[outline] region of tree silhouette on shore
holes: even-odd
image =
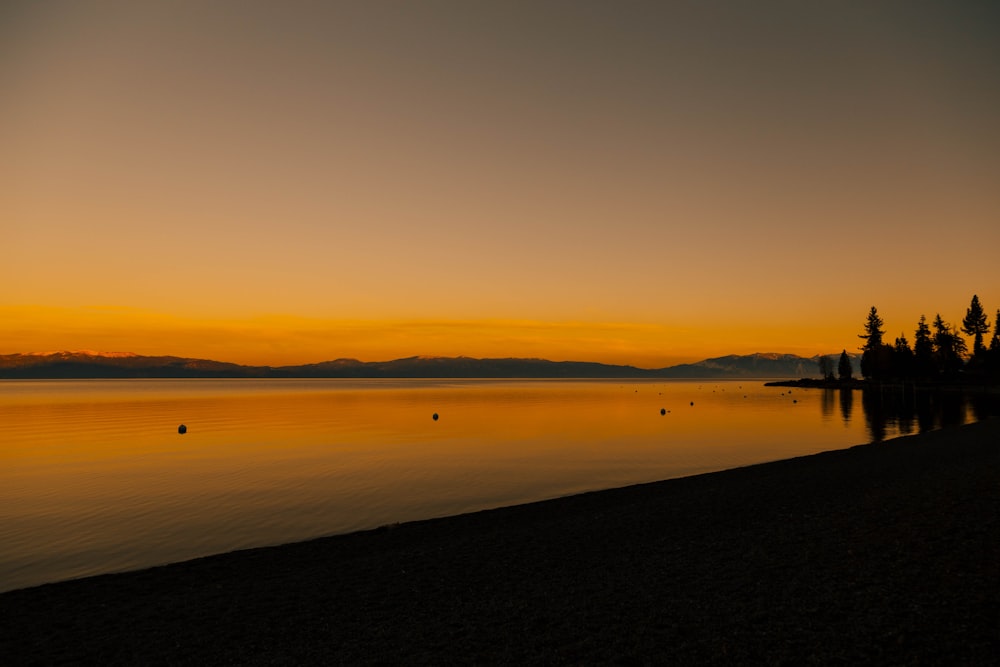
[[[993,379],[1000,379],[1000,310],[998,308],[993,328],[994,331],[986,357],[986,371]]]
[[[890,345],[883,343],[884,321],[879,315],[875,306],[871,308],[864,324],[864,332],[858,336],[866,342],[862,347],[861,371],[865,379],[873,381],[966,382],[985,380],[1000,381],[1000,308],[992,327],[993,335],[988,348],[984,341],[991,327],[978,296],[974,294],[960,329],[952,326],[938,312],[930,327],[922,314],[914,334],[913,348],[903,333]],[[973,353],[969,356],[967,343],[961,332],[973,338]]]
[[[990,327],[987,321],[987,317],[980,303],[978,295],[973,295],[971,303],[962,322],[962,330],[965,334],[973,337],[973,359],[978,362],[982,362],[987,350],[983,343],[984,337],[989,331]]]
[[[865,332],[858,337],[866,341],[862,348],[861,369],[862,375],[868,378],[877,380],[885,377],[887,355],[883,341],[884,330],[882,328],[884,321],[878,314],[876,307],[872,306],[864,326]]]
[[[967,349],[965,342],[938,313],[933,323],[934,331],[933,337],[934,353],[939,373],[947,377],[953,377],[963,368],[963,357]]]
[[[921,315],[915,332],[914,347],[914,358],[913,373],[915,379],[928,380],[934,376],[935,372],[933,353],[933,344],[930,329],[926,322],[926,317]]]
[[[853,371],[849,356],[847,354],[845,348],[841,353],[838,365],[838,375],[841,382],[850,382],[853,378]]]

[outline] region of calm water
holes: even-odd
[[[0,381],[0,591],[98,573],[126,570],[242,548],[272,544],[709,471],[844,447],[948,423],[974,421],[975,409],[962,401],[922,421],[901,417],[888,408],[875,409],[857,392],[766,388],[761,381],[255,380],[103,380],[99,381]],[[182,422],[190,429],[184,436],[176,431]]]

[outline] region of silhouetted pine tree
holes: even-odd
[[[844,382],[852,380],[853,371],[849,356],[847,354],[845,348],[840,356],[838,367],[838,371],[839,379]]]
[[[998,309],[994,323],[994,334],[991,340],[989,352],[1000,353],[1000,309]]]
[[[892,352],[892,373],[893,377],[902,380],[912,379],[914,370],[914,354],[909,345],[905,335],[901,334],[901,336],[896,338]]]
[[[991,377],[995,380],[1000,380],[1000,310],[998,308],[993,328],[994,331],[988,352],[988,371]]]
[[[862,347],[861,370],[863,377],[875,380],[883,379],[890,369],[891,359],[891,352],[883,343],[882,339],[884,332],[881,327],[884,323],[877,313],[876,307],[872,306],[864,326],[865,333],[858,336],[866,341]]]
[[[962,330],[965,334],[973,337],[973,359],[978,362],[982,360],[986,351],[983,341],[990,328],[987,319],[987,317],[981,305],[977,295],[974,295],[965,317],[962,322]]]
[[[935,366],[933,342],[930,330],[926,322],[926,317],[922,314],[915,332],[913,373],[916,378],[926,380],[932,378],[935,374]]]
[[[933,338],[935,359],[937,368],[942,375],[949,377],[956,375],[962,369],[963,363],[962,357],[967,350],[965,342],[938,314],[933,324],[935,331]]]

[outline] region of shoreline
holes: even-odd
[[[401,662],[566,663],[622,661],[753,662],[983,663],[1000,652],[1000,438],[1000,419],[774,462],[289,544],[234,552],[143,570],[72,580],[0,593],[0,652],[19,664],[95,661],[113,664],[255,664],[335,662]]]
[[[894,380],[882,381],[874,381],[856,378],[848,380],[808,378],[773,380],[764,382],[764,386],[821,389],[880,390],[899,390],[929,392],[965,392],[971,394],[1000,394],[1000,384],[990,380],[955,382],[905,381]]]

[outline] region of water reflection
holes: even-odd
[[[940,428],[958,426],[992,416],[1000,415],[1000,395],[995,393],[952,391],[898,385],[894,386],[883,386],[863,389],[861,399],[867,433],[872,442],[884,441],[888,435],[908,435],[914,433],[914,423],[919,433]],[[840,405],[845,421],[849,421],[853,402],[853,390],[841,389],[840,394]]]
[[[835,399],[833,388],[822,389],[820,400],[821,413],[824,421],[828,421],[833,417]]]
[[[840,389],[840,407],[842,418],[845,423],[850,423],[852,416],[854,393],[852,389]]]
[[[0,442],[0,591],[72,577],[160,564],[209,554],[500,506],[810,454],[998,414],[997,397],[928,392],[878,391],[863,395],[864,418],[854,407],[854,390],[800,391],[741,381],[295,380],[108,380],[100,381],[0,381],[0,408],[4,429]],[[176,431],[183,422],[189,429],[183,437]]]

